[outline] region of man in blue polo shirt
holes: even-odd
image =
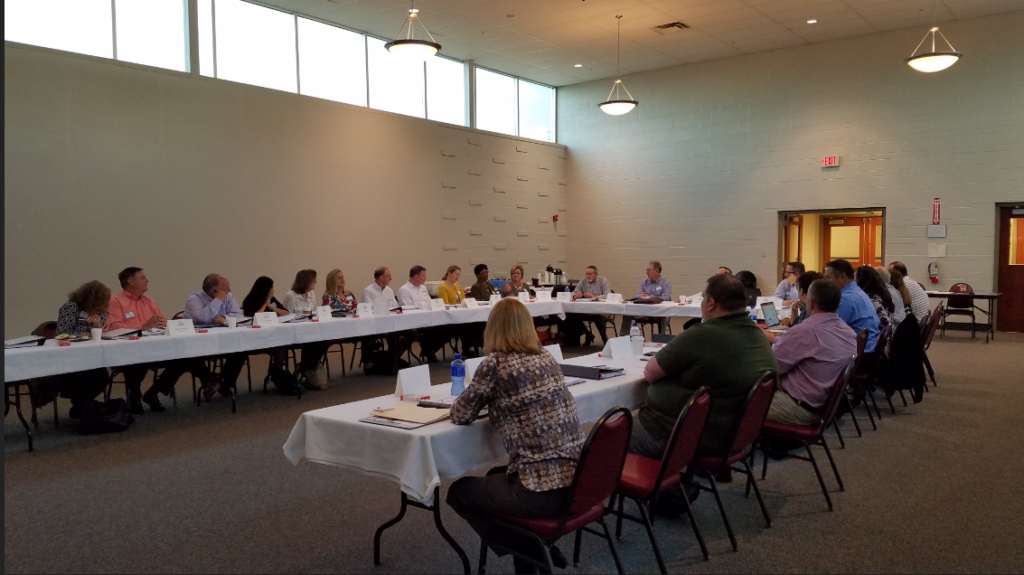
[[[658,261],[650,261],[645,271],[647,278],[640,285],[634,297],[650,303],[659,303],[672,300],[672,284],[662,276],[662,264]],[[632,323],[637,318],[623,315],[620,331],[620,335],[629,335]],[[659,326],[659,333],[666,333],[667,318],[658,318]]]
[[[839,259],[827,263],[825,269],[825,278],[837,284],[842,289],[842,297],[838,310],[839,317],[857,333],[865,327],[868,331],[868,339],[864,352],[868,354],[874,352],[879,336],[879,319],[870,298],[854,281],[854,271],[852,266],[847,260]]]

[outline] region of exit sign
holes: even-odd
[[[837,167],[839,164],[838,160],[838,156],[827,156],[823,158],[821,163],[823,167]]]

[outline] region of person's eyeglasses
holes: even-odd
[[[784,273],[787,275],[799,275],[799,272],[791,271],[789,271]]]

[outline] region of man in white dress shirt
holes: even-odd
[[[417,308],[420,302],[425,302],[429,305],[431,299],[428,290],[424,285],[427,278],[427,270],[423,266],[415,265],[410,269],[408,282],[399,289],[398,296],[398,303],[405,308]]]
[[[374,304],[385,303],[391,308],[399,306],[393,291],[389,286],[392,279],[391,273],[389,269],[385,267],[378,267],[374,273],[374,282],[365,288],[362,295],[362,303],[367,303]]]

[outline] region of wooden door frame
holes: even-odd
[[[999,271],[1000,265],[1001,235],[1001,221],[1003,208],[1020,208],[1024,207],[1024,200],[1016,202],[996,202],[994,205],[994,234],[995,250],[993,260],[993,278],[992,291],[995,292],[999,290]],[[993,313],[994,317],[992,318],[994,331],[999,331],[998,320],[998,313]],[[996,301],[996,307],[1000,303]]]
[[[886,261],[887,219],[887,207],[855,207],[836,209],[808,209],[804,210],[798,209],[782,210],[778,211],[777,262],[777,273],[781,274],[787,263],[783,261],[785,256],[785,228],[790,215],[816,214],[821,215],[854,213],[859,212],[864,213],[864,217],[873,212],[880,212],[881,216],[873,216],[882,218],[882,254],[881,259],[884,266]],[[823,242],[824,231],[819,229],[819,241]],[[815,271],[823,272],[825,262],[821,262],[821,269]],[[814,269],[807,262],[803,262],[810,269]],[[998,236],[998,220],[996,226],[996,233]],[[815,262],[814,266],[819,265]],[[801,251],[803,247],[801,242]],[[803,231],[801,228],[801,236]],[[996,213],[999,213],[997,208]]]

